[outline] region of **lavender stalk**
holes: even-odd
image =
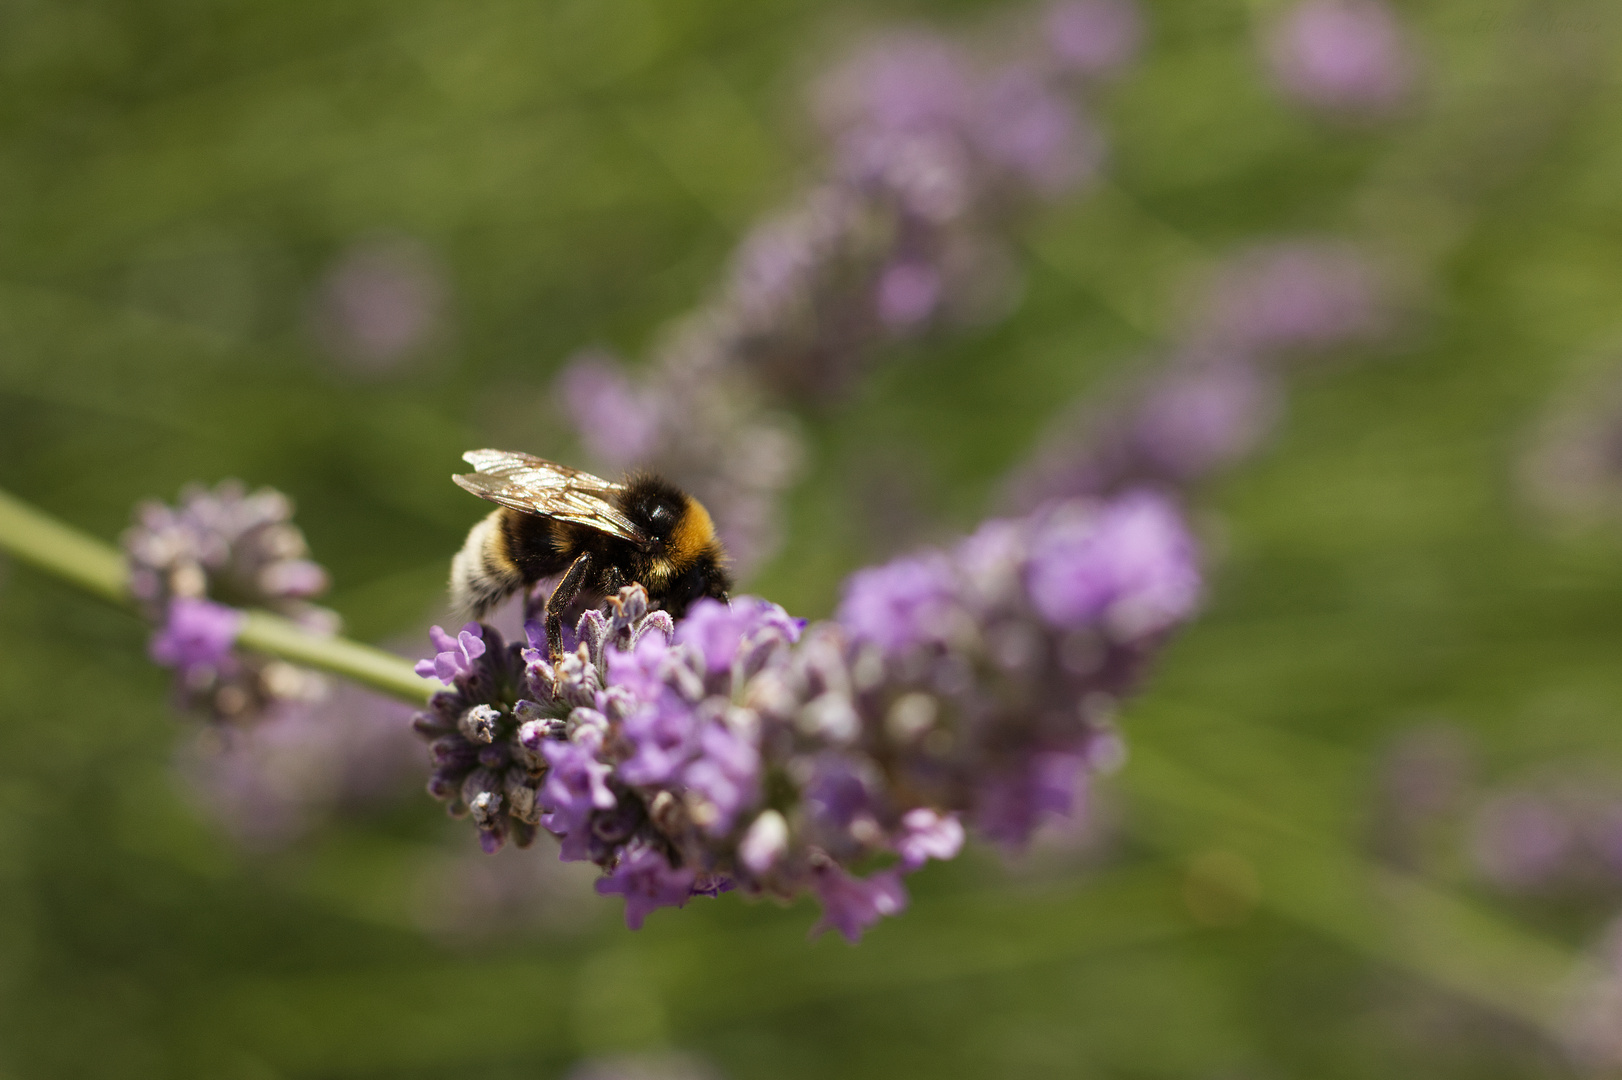
[[[47,515],[4,491],[0,491],[0,549],[24,562],[125,609],[138,611],[137,601],[129,590],[129,573],[124,559],[116,549]],[[316,633],[287,618],[268,611],[246,609],[234,637],[241,647],[344,677],[413,704],[424,702],[434,689],[434,684],[414,674],[408,661],[369,646],[342,638]]]
[[[415,722],[437,766],[428,788],[454,815],[472,818],[485,850],[531,842],[542,826],[561,838],[563,859],[595,862],[603,871],[598,891],[625,896],[627,923],[636,928],[650,911],[730,889],[785,899],[813,893],[824,907],[822,923],[854,941],[878,918],[906,907],[902,877],[929,860],[955,857],[969,828],[1006,845],[1021,846],[1044,818],[1069,813],[1088,772],[1121,759],[1111,713],[1168,634],[1193,613],[1201,590],[1193,543],[1173,505],[1159,496],[1138,491],[1107,502],[1080,500],[1052,505],[1020,520],[991,521],[951,550],[926,553],[854,575],[837,619],[808,626],[764,600],[701,601],[676,625],[634,585],[579,622],[577,645],[556,667],[548,662],[542,628],[531,625],[529,646],[504,644],[493,629],[469,623],[454,638],[435,628],[436,656],[417,668],[447,684]]]

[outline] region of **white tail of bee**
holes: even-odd
[[[452,560],[449,585],[450,603],[454,619],[459,622],[482,617],[492,608],[522,587],[523,581],[518,571],[504,555],[500,518],[502,511],[498,509],[483,519],[472,528],[464,545]]]

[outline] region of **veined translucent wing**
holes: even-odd
[[[624,490],[623,485],[524,453],[486,449],[466,452],[463,457],[477,472],[452,476],[455,483],[478,496],[506,507],[588,527],[641,544],[648,539],[612,502],[613,495]]]

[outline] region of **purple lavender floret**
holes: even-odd
[[[822,862],[811,870],[811,888],[822,905],[823,915],[813,932],[834,928],[851,943],[857,943],[866,929],[885,916],[899,914],[907,905],[908,897],[897,871],[881,871],[865,879],[854,877],[834,863]]]
[[[853,577],[837,619],[808,626],[763,600],[702,601],[678,624],[649,607],[641,586],[631,586],[579,621],[577,649],[553,666],[537,627],[528,649],[502,648],[486,628],[439,636],[436,669],[454,673],[419,727],[433,742],[437,770],[431,789],[474,818],[488,846],[521,825],[541,825],[560,837],[564,859],[594,861],[605,873],[598,891],[626,896],[627,922],[636,927],[653,910],[733,887],[749,896],[818,896],[824,927],[853,939],[880,917],[905,908],[904,874],[959,852],[967,828],[1010,846],[1022,845],[1045,818],[1070,812],[1087,772],[1119,754],[1108,715],[1167,633],[1192,613],[1199,597],[1194,546],[1171,503],[1142,491],[1109,502],[1086,500],[1044,508],[1028,518],[988,523],[953,549],[909,558]]]
[[[157,663],[177,669],[185,679],[201,670],[215,671],[227,664],[243,619],[241,611],[205,600],[188,597],[171,599],[165,622],[150,641],[150,656]]]
[[[472,673],[478,658],[484,655],[486,648],[479,623],[467,623],[454,639],[436,626],[429,629],[430,639],[436,650],[435,659],[420,661],[415,665],[416,673],[425,678],[435,678],[447,684],[454,682],[457,677]]]
[[[310,559],[303,533],[292,523],[292,505],[285,495],[267,487],[251,493],[240,483],[227,480],[211,490],[195,484],[183,490],[178,506],[146,501],[136,508],[134,524],[121,537],[129,571],[129,589],[144,615],[157,627],[149,647],[153,660],[178,669],[177,688],[182,704],[222,721],[243,722],[288,704],[316,700],[325,692],[324,683],[313,673],[232,647],[242,617],[235,607],[265,607],[318,633],[336,632],[338,621],[334,614],[309,602],[327,586],[326,572]]]
[[[632,842],[621,851],[613,867],[596,884],[597,891],[604,895],[622,895],[625,899],[625,917],[629,929],[640,929],[647,914],[661,907],[682,906],[695,894],[695,872],[689,868],[672,864],[669,857],[661,847],[643,842]]]

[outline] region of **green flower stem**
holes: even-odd
[[[124,558],[116,549],[57,520],[0,489],[0,549],[41,571],[73,584],[123,608],[133,610],[136,606],[128,590],[128,574]],[[248,610],[237,640],[243,647],[346,678],[415,705],[424,703],[439,685],[417,675],[406,659],[345,638],[314,634],[290,620],[263,610]]]
[[[264,610],[248,610],[237,641],[246,648],[276,656],[292,662],[342,676],[412,704],[423,704],[440,687],[439,683],[416,675],[411,662],[395,655],[343,637],[312,634],[292,621]]]
[[[125,561],[117,550],[52,518],[0,489],[0,547],[18,559],[120,606],[131,607]]]

